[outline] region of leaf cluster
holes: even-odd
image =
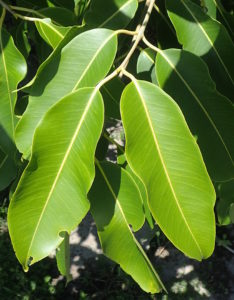
[[[90,210],[96,224],[100,241],[104,254],[119,265],[148,293],[156,293],[166,289],[135,235],[145,222],[152,228],[157,224],[170,241],[187,256],[199,260],[207,258],[212,254],[215,243],[215,213],[214,208],[217,194],[216,214],[219,225],[229,225],[234,219],[234,113],[233,109],[234,81],[233,7],[218,0],[209,1],[185,0],[152,0],[140,1],[134,0],[46,1],[18,0],[5,2],[0,0],[0,192],[9,194],[8,226],[13,248],[25,271],[33,264],[46,257],[55,249],[58,268],[62,275],[71,280],[70,270],[69,236]],[[125,137],[119,142],[110,134],[109,127],[121,123]],[[108,161],[108,150],[111,144],[116,148],[115,163]]]

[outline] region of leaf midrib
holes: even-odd
[[[83,123],[85,118],[94,99],[97,93],[97,91],[95,88],[93,92],[91,95],[90,99],[87,104],[80,120],[73,135],[70,143],[65,154],[56,176],[50,189],[43,208],[39,218],[30,243],[28,251],[26,257],[26,263],[27,263],[32,246],[42,219],[46,208],[52,195],[64,167],[71,150],[75,142]]]
[[[14,122],[13,113],[12,100],[10,91],[10,87],[9,82],[7,69],[5,56],[3,47],[2,38],[2,26],[0,26],[0,44],[2,57],[3,63],[3,67],[5,75],[6,82],[7,86],[8,96],[9,103],[11,115],[11,119],[12,135],[14,139]]]
[[[226,18],[224,14],[223,15],[222,7],[221,9],[219,2],[218,4],[217,0],[212,0],[215,5],[219,11],[224,20],[226,24],[226,25],[229,29],[233,36],[233,34],[234,34],[232,29],[229,24],[229,23]]]
[[[158,141],[154,131],[153,125],[147,108],[145,104],[145,100],[141,92],[140,86],[138,84],[136,80],[134,80],[134,84],[141,100],[142,105],[144,109],[146,116],[154,142],[157,151],[159,155],[159,158],[161,162],[163,168],[172,193],[173,197],[174,198],[179,211],[186,226],[191,235],[192,238],[198,249],[200,253],[201,257],[203,257],[202,251],[191,229],[185,216],[178,200],[172,183],[165,163],[162,155]]]
[[[158,283],[165,291],[165,288],[158,275],[152,266],[151,263],[146,255],[138,241],[136,239],[129,225],[122,208],[117,196],[112,188],[111,184],[108,179],[106,175],[99,162],[96,159],[96,163],[107,185],[107,186],[111,193],[115,201],[116,202],[121,213],[125,223],[132,237],[134,242],[136,243],[137,247],[145,259],[150,269],[158,281]]]
[[[41,29],[45,35],[48,39],[50,41],[47,35],[43,29],[42,26],[42,24],[48,27],[54,32],[62,39],[63,39],[65,35],[64,35],[61,33],[56,29],[48,23],[46,22],[41,21],[43,20],[38,19],[38,23],[39,23]]]
[[[103,88],[110,97],[114,103],[116,105],[117,105],[118,108],[119,104],[116,100],[112,95],[111,92],[110,93],[108,89],[104,84]]]
[[[0,169],[1,169],[7,160],[9,156],[8,154],[6,155],[5,156],[1,163],[0,164]]]
[[[234,86],[234,83],[232,78],[225,64],[219,54],[218,51],[208,35],[203,27],[196,17],[190,9],[185,3],[184,0],[181,0],[182,3],[190,14],[198,26],[201,30],[204,35],[208,41],[215,53],[229,78],[233,86]]]
[[[144,49],[142,51],[144,55],[148,58],[148,60],[154,64],[155,63],[154,59],[152,59],[150,55],[147,53],[146,49],[150,49],[148,48]]]
[[[96,51],[94,56],[93,57],[90,61],[86,68],[83,71],[79,79],[72,90],[73,93],[78,87],[80,83],[81,82],[88,71],[97,57],[104,47],[117,33],[118,32],[113,32],[109,37],[108,35],[108,39],[107,37],[103,43],[102,43],[98,49],[98,51]]]
[[[136,0],[130,0],[128,1],[123,5],[115,12],[101,24],[97,27],[99,28],[102,27],[106,24],[112,19],[113,19],[127,6],[132,2]]]
[[[202,103],[194,90],[190,87],[189,83],[185,80],[181,73],[180,73],[176,67],[170,60],[163,51],[159,51],[162,56],[167,62],[175,72],[180,79],[183,83],[189,92],[196,101],[201,108],[207,118],[217,134],[230,160],[232,165],[234,165],[234,162],[230,153],[222,137],[222,136],[208,112],[202,104]]]

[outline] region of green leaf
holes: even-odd
[[[48,5],[48,1],[46,0],[36,0],[38,1],[32,0],[17,0],[17,6],[18,6],[34,9],[39,9],[43,7],[47,7]]]
[[[234,143],[233,139],[234,125],[234,109],[232,103],[225,97],[216,91],[215,85],[210,76],[209,71],[205,63],[198,56],[186,51],[173,49],[158,52],[156,63],[157,76],[160,86],[172,97],[176,100],[183,112],[190,128],[193,134],[197,136],[199,145],[211,178],[217,181],[225,181],[234,178]]]
[[[208,15],[214,19],[216,19],[217,13],[216,4],[215,0],[202,0],[201,3],[202,6],[204,10]]]
[[[15,142],[15,135],[14,133],[17,120],[14,114],[14,110],[17,94],[12,93],[17,87],[18,83],[25,77],[27,67],[26,63],[22,55],[15,46],[12,38],[9,33],[2,28],[2,25],[0,21],[0,147],[3,154],[4,152],[4,158],[0,164],[0,190],[1,190],[7,187],[16,174],[16,169],[14,161],[16,151]]]
[[[104,254],[119,264],[124,271],[132,276],[134,280],[138,283],[144,291],[153,293],[158,292],[164,287],[146,255],[133,234],[129,224],[131,224],[135,230],[140,228],[144,221],[144,216],[142,208],[141,196],[134,182],[125,170],[113,164],[105,162],[106,163],[97,163],[96,175],[94,183],[89,193],[89,197],[91,204],[91,211],[97,226],[98,234]]]
[[[146,219],[151,229],[155,228],[154,227],[154,221],[153,221],[151,213],[149,208],[148,201],[148,197],[146,189],[143,183],[139,177],[133,172],[129,165],[127,165],[125,169],[128,173],[130,177],[131,176],[133,181],[135,181],[136,185],[137,185],[142,197],[144,206],[144,211]],[[124,157],[126,157],[125,154]]]
[[[1,145],[0,146],[0,191],[5,189],[11,182],[15,177],[17,173],[17,170],[13,155],[10,153],[6,153],[7,149],[3,150]],[[8,138],[4,139],[5,135],[1,128],[0,129],[0,144],[9,146],[14,149],[14,144],[10,145]]]
[[[234,180],[232,180],[228,182],[221,183],[219,187],[218,194],[219,198],[217,203],[216,208],[218,220],[220,225],[227,225],[231,223],[231,217],[230,213],[231,205],[234,204]]]
[[[138,58],[137,63],[137,72],[139,79],[150,81],[155,84],[157,85],[157,80],[155,70],[155,57],[156,57],[155,53],[156,52],[149,48],[145,48],[147,49],[142,49]]]
[[[26,59],[27,59],[28,56],[31,50],[31,46],[29,42],[27,34],[28,34],[28,23],[24,21],[22,21],[18,26],[16,30],[16,34],[15,39],[16,46]]]
[[[72,11],[65,8],[57,7],[47,7],[49,8],[44,8],[38,11],[46,17],[51,19],[56,25],[65,26],[71,26],[76,24],[76,19],[74,14]]]
[[[215,238],[215,221],[213,209],[215,200],[215,192],[204,165],[200,151],[186,124],[183,116],[177,104],[164,92],[152,83],[134,80],[124,90],[121,100],[121,113],[126,136],[126,156],[131,168],[141,179],[145,185],[147,190],[150,210],[156,221],[166,235],[174,244],[178,248],[190,257],[200,260],[211,255],[214,248]]]
[[[50,18],[42,19],[36,19],[35,17],[35,24],[39,33],[41,36],[45,41],[48,44],[54,49],[56,48],[61,41],[65,36],[68,31],[69,31],[71,27],[64,27],[53,24]]]
[[[109,1],[101,0],[92,0],[90,10],[86,13],[85,17],[85,21],[89,27],[93,28],[97,27],[101,28],[106,28],[115,30],[125,28],[134,16],[136,12],[138,5],[138,0],[107,0]]]
[[[215,6],[216,10],[216,16],[217,20],[221,22],[226,28],[233,40],[234,36],[234,18],[233,14],[228,13],[224,8],[220,0],[214,0],[210,1],[206,0],[207,5],[209,1],[211,3]],[[210,4],[209,4],[210,6],[212,5]]]
[[[62,275],[66,277],[67,283],[71,281],[72,280],[72,276],[70,273],[70,251],[69,236],[66,231],[64,234],[64,239],[62,243],[61,243],[59,247],[56,251],[56,260],[58,269],[61,274]]]
[[[73,26],[67,33],[57,46],[51,53],[46,60],[43,61],[37,70],[36,74],[31,81],[19,89],[17,90],[22,90],[26,92],[27,93],[31,93],[31,89],[35,82],[35,81],[39,80],[40,81],[41,80],[41,76],[46,76],[44,75],[48,72],[47,70],[51,68],[50,65],[51,63],[53,66],[53,61],[56,60],[56,57],[61,54],[61,50],[74,38],[79,34],[83,32],[84,28],[83,26]],[[43,69],[44,71],[46,73],[43,73]]]
[[[233,224],[234,224],[234,203],[232,204],[231,204],[229,212],[230,214],[230,219]]]
[[[176,30],[179,41],[183,46],[183,49],[191,52],[203,58],[208,65],[211,76],[215,82],[218,90],[234,102],[234,66],[233,61],[234,45],[225,28],[222,24],[216,21],[205,14],[200,7],[188,0],[167,0],[167,7],[169,12],[169,16]]]
[[[99,92],[93,88],[82,88],[70,94],[58,102],[50,109],[42,120],[35,133],[32,151],[32,157],[21,178],[10,204],[8,216],[9,231],[16,255],[26,271],[29,265],[35,263],[48,255],[63,242],[62,232],[70,233],[80,222],[86,214],[89,208],[89,203],[87,199],[87,193],[91,186],[94,176],[94,152],[103,127],[104,111],[102,98]]]
[[[65,0],[67,1],[61,0],[51,0],[49,1],[55,4],[53,5],[59,6],[64,8],[69,9],[73,11],[74,9],[74,5],[75,1],[73,0]]]
[[[101,88],[101,92],[104,100],[105,106],[105,115],[110,118],[119,119],[120,119],[120,114],[119,103],[121,95],[125,85],[124,84],[118,77],[116,77],[109,81]]]
[[[61,52],[50,61],[40,73],[40,77],[34,82],[29,99],[29,104],[25,112],[16,129],[16,141],[18,148],[26,157],[30,154],[33,134],[38,124],[43,116],[51,106],[67,94],[81,87],[95,86],[109,71],[115,57],[117,46],[117,38],[115,32],[105,29],[95,29],[83,33],[77,36],[63,48]]]
[[[151,20],[152,28],[151,30],[156,33],[158,47],[162,49],[167,49],[173,47],[178,47],[180,46],[177,40],[176,33],[174,28],[170,21],[165,6],[165,0],[158,0],[152,14]]]

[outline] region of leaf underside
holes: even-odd
[[[200,58],[189,52],[177,49],[169,49],[158,53],[156,63],[157,76],[160,86],[171,96],[176,100],[183,112],[190,128],[193,134],[197,136],[199,145],[212,180],[221,181],[229,180],[234,177],[234,142],[233,138],[234,126],[234,109],[232,103],[225,97],[216,91],[215,85],[210,76],[208,68]],[[187,67],[189,64],[189,70]]]
[[[95,181],[89,194],[89,198],[91,202],[91,211],[98,229],[98,234],[104,254],[116,262],[119,263],[123,270],[132,276],[135,281],[139,284],[141,288],[147,292],[154,293],[159,292],[164,287],[160,279],[143,250],[131,231],[129,224],[132,224],[133,228],[138,229],[142,226],[144,219],[141,196],[134,182],[126,171],[115,165],[106,162],[97,164]]]
[[[148,82],[134,80],[125,88],[121,100],[121,112],[126,138],[126,156],[130,166],[141,179],[146,186],[151,213],[163,231],[174,244],[178,248],[190,257],[200,260],[211,255],[214,248],[215,236],[215,221],[213,208],[215,200],[215,193],[204,164],[198,147],[186,124],[180,109],[173,100],[158,87]]]
[[[89,203],[87,199],[87,193],[91,186],[94,176],[94,155],[96,146],[102,130],[104,115],[103,101],[100,93],[93,88],[83,88],[69,95],[60,101],[50,109],[43,119],[36,131],[33,144],[32,157],[21,178],[9,208],[8,219],[10,236],[17,256],[26,271],[29,264],[34,263],[47,256],[64,240],[60,235],[64,232],[70,233],[80,222],[86,214],[89,208]]]

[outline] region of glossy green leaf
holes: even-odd
[[[18,90],[22,90],[29,94],[31,93],[31,89],[34,83],[41,80],[41,76],[46,76],[44,75],[48,72],[47,70],[51,68],[52,68],[53,63],[57,56],[61,54],[61,50],[74,38],[79,34],[83,32],[84,29],[83,26],[73,26],[67,33],[57,46],[51,53],[46,60],[44,60],[38,68],[36,73],[32,80]]]
[[[29,104],[25,112],[16,129],[16,142],[19,149],[26,158],[30,153],[32,138],[35,130],[42,117],[51,106],[67,94],[81,87],[94,86],[108,73],[115,57],[117,45],[117,38],[115,32],[105,29],[95,29],[83,33],[77,36],[62,49],[61,54],[54,56],[50,63],[46,65],[39,75],[41,77],[36,80],[30,92]]]
[[[155,84],[157,84],[157,82],[155,70],[155,57],[156,57],[155,53],[156,52],[149,48],[145,48],[147,49],[142,49],[138,58],[137,63],[137,72],[139,79],[150,81]]]
[[[173,49],[158,52],[156,63],[157,76],[160,86],[172,97],[176,100],[183,112],[190,128],[193,134],[197,136],[199,145],[203,155],[205,163],[212,178],[217,181],[225,181],[234,178],[234,142],[233,138],[234,126],[234,108],[231,102],[225,97],[216,91],[215,85],[210,76],[209,71],[205,63],[198,56],[186,51]]]
[[[151,213],[149,207],[148,201],[148,197],[146,189],[143,183],[139,177],[133,172],[129,165],[127,165],[125,169],[129,174],[135,182],[138,187],[141,194],[142,200],[143,198],[144,210],[145,216],[148,223],[151,229],[155,228],[154,227],[154,221],[153,221]]]
[[[217,9],[216,5],[215,0],[204,0],[200,1],[202,7],[204,11],[205,12],[211,17],[214,19],[216,19],[217,15]]]
[[[50,109],[42,120],[35,133],[32,151],[32,157],[21,178],[10,204],[8,218],[9,230],[12,242],[16,255],[26,271],[29,265],[38,261],[50,254],[63,241],[62,232],[70,233],[80,222],[86,214],[89,208],[89,203],[86,197],[94,178],[94,155],[96,146],[102,130],[104,114],[102,98],[99,92],[93,88],[82,88],[62,99]]]
[[[134,280],[138,283],[143,290],[153,293],[158,292],[164,287],[142,248],[134,236],[131,229],[130,223],[135,230],[140,228],[144,221],[144,217],[140,193],[134,182],[125,170],[113,164],[105,162],[106,163],[97,164],[95,181],[89,193],[89,197],[91,204],[91,211],[98,229],[98,234],[104,254],[119,264],[124,271],[132,276]]]
[[[234,180],[230,180],[232,181],[222,183],[219,185],[218,194],[219,198],[216,206],[216,210],[219,224],[222,225],[228,225],[232,222],[230,213],[231,205],[234,204]]]
[[[58,269],[61,275],[65,276],[68,284],[72,279],[72,275],[70,273],[70,251],[69,236],[66,231],[64,234],[64,239],[57,250],[56,251],[56,260]]]
[[[56,48],[63,38],[64,38],[66,34],[70,29],[70,27],[64,27],[53,24],[50,18],[45,18],[47,19],[35,19],[35,24],[39,33],[46,43],[50,45],[53,49]]]
[[[18,83],[25,77],[27,67],[26,63],[22,55],[15,46],[12,38],[8,32],[3,29],[0,23],[0,147],[3,154],[4,152],[4,157],[0,164],[0,190],[4,189],[16,175],[16,169],[14,161],[16,150],[14,133],[17,120],[14,114],[14,110],[17,94],[12,93],[17,87]]]
[[[126,136],[126,156],[132,170],[141,178],[147,189],[149,205],[152,214],[158,224],[173,244],[190,257],[200,260],[211,255],[214,248],[215,238],[215,221],[213,208],[215,200],[215,192],[207,172],[199,149],[187,126],[183,116],[178,106],[168,95],[155,85],[147,82],[135,80],[125,88],[121,100],[121,113]]]
[[[170,18],[176,30],[179,41],[183,46],[183,49],[191,52],[203,58],[208,65],[211,76],[215,82],[218,90],[234,102],[234,66],[233,61],[234,45],[227,31],[223,25],[208,16],[200,7],[188,0],[167,0],[167,6]]]
[[[109,1],[101,0],[92,0],[90,10],[86,13],[85,17],[85,21],[89,27],[95,28],[95,27],[112,29],[114,30],[121,29],[127,26],[128,24],[134,16],[136,12],[138,5],[138,0],[107,0]]]

